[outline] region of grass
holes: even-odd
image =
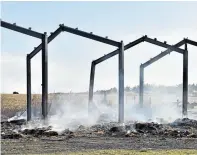
[[[48,155],[65,155],[63,154],[72,155],[197,155],[197,150],[193,150],[187,149],[189,150],[183,149],[185,150],[178,149],[180,150],[176,149],[178,150],[105,150],[89,151],[83,152],[67,153],[61,153],[45,154]]]

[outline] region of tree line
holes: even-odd
[[[182,84],[180,84],[173,86],[156,85],[152,84],[144,84],[144,92],[147,93],[152,92],[169,93],[182,93],[182,88],[183,88]],[[189,84],[188,87],[189,94],[197,95],[197,84]],[[124,92],[130,92],[139,93],[139,85],[133,87],[127,86],[126,86],[124,90],[126,91]],[[117,93],[118,91],[119,90],[115,87],[105,90],[97,90],[96,93]]]

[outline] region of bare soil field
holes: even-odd
[[[26,123],[24,120],[7,122],[1,122],[1,132],[2,142],[1,140],[2,152],[4,154],[34,154],[62,152],[67,153],[72,152],[92,150],[120,149],[144,150],[145,149],[150,150],[167,149],[197,149],[197,121],[188,119],[180,119],[170,124],[144,123],[139,123],[129,122],[123,126],[116,123],[111,123],[99,124],[89,127],[87,127],[80,125],[77,130],[73,131],[66,129],[61,133],[51,130],[51,127],[36,128],[30,129],[22,129],[21,126]]]
[[[169,150],[170,149],[197,149],[197,139],[185,139],[167,138],[163,139],[158,137],[146,138],[143,137],[139,138],[124,138],[102,137],[91,138],[83,137],[76,137],[74,138],[68,139],[62,140],[64,139],[59,139],[59,140],[54,138],[46,139],[39,139],[37,138],[29,140],[24,139],[18,140],[2,140],[1,144],[2,146],[2,154],[31,154],[54,153],[59,153],[63,152],[66,153],[82,151],[108,149],[116,149],[139,150],[148,150],[153,149],[151,150],[165,149]]]
[[[64,154],[73,152],[93,150],[123,149],[130,150],[156,150],[163,149],[167,150],[176,149],[197,149],[197,121],[189,119],[178,119],[172,123],[166,124],[165,123],[159,124],[151,122],[147,123],[131,122],[127,122],[124,126],[116,123],[103,123],[99,122],[96,125],[88,127],[79,124],[77,129],[72,131],[68,129],[66,129],[60,133],[52,130],[50,126],[39,128],[23,128],[26,124],[26,120],[21,120],[9,122],[5,120],[1,122],[1,154],[28,154],[59,153],[63,152]],[[1,95],[2,104],[2,108],[8,110],[4,112],[5,117],[10,117],[12,115],[17,111],[25,109],[26,100],[24,95]],[[38,94],[37,98],[38,102],[40,100],[40,96]],[[9,113],[11,110],[12,114]]]

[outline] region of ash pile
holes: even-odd
[[[35,137],[33,138],[54,137],[62,137],[67,139],[75,137],[132,137],[151,137],[156,136],[154,137],[175,138],[197,138],[197,120],[188,119],[187,117],[182,119],[177,119],[172,123],[160,124],[152,122],[126,122],[125,125],[113,122],[104,123],[100,123],[90,126],[86,126],[80,125],[74,130],[65,129],[61,131],[55,131],[52,126],[39,127],[29,128],[24,128],[27,124],[25,119],[18,120],[14,120],[1,122],[1,139],[11,139],[30,138]]]

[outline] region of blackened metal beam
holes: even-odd
[[[27,77],[27,121],[30,121],[31,119],[31,58],[30,60],[29,55],[27,55],[26,58],[26,67],[27,75],[26,73]]]
[[[197,42],[189,39],[186,39],[186,41],[187,43],[192,45],[197,46]]]
[[[139,101],[141,108],[143,106],[143,102],[144,90],[144,68],[142,64],[140,66],[140,73],[139,86]]]
[[[121,43],[121,44],[119,48],[119,123],[124,123],[124,44],[122,40]]]
[[[101,57],[95,60],[94,59],[95,64],[98,64],[116,55],[119,53],[119,49],[116,50]],[[124,46],[124,50],[126,50],[144,41],[144,37],[142,37],[138,39],[132,42],[131,42]]]
[[[163,52],[152,58],[148,61],[142,64],[142,65],[144,68],[148,66],[162,58],[168,54],[169,54],[173,51],[170,49],[168,49]],[[183,40],[174,45],[174,47],[179,47],[185,44],[185,40]]]
[[[32,31],[32,30],[21,27],[14,24],[9,23],[1,20],[1,27],[3,27],[11,30],[25,34],[33,37],[40,38],[41,40],[42,36],[42,33],[36,32],[37,31]]]
[[[92,34],[94,33],[89,33],[76,29],[65,26],[63,24],[61,25],[63,29],[63,31],[64,31],[77,35],[87,38],[97,41],[108,44],[114,46],[119,47],[120,43],[121,42],[119,42],[112,40],[102,37],[101,37],[97,35]]]
[[[48,110],[48,40],[46,32],[44,35],[43,33],[42,40],[42,111],[43,119],[46,119],[47,118]]]
[[[93,101],[93,96],[94,84],[95,70],[95,65],[94,61],[92,61],[91,66],[90,78],[89,91],[89,97],[88,110],[89,114],[91,112],[93,105],[92,107]]]
[[[182,54],[184,53],[184,50],[173,46],[174,45],[169,45],[169,44],[158,41],[157,40],[146,37],[145,36],[145,41],[151,43],[151,44],[155,44],[155,45],[170,49],[171,50],[178,52]]]
[[[185,43],[185,51],[183,55],[183,102],[182,107],[183,105],[182,109],[182,113],[184,117],[187,116],[187,112],[188,98],[188,54],[187,43]]]
[[[61,26],[51,34],[48,38],[48,43],[49,43],[55,38],[62,32],[62,30]],[[42,43],[34,49],[29,55],[31,55],[29,57],[31,58],[35,56],[40,50],[41,52],[42,47]]]

